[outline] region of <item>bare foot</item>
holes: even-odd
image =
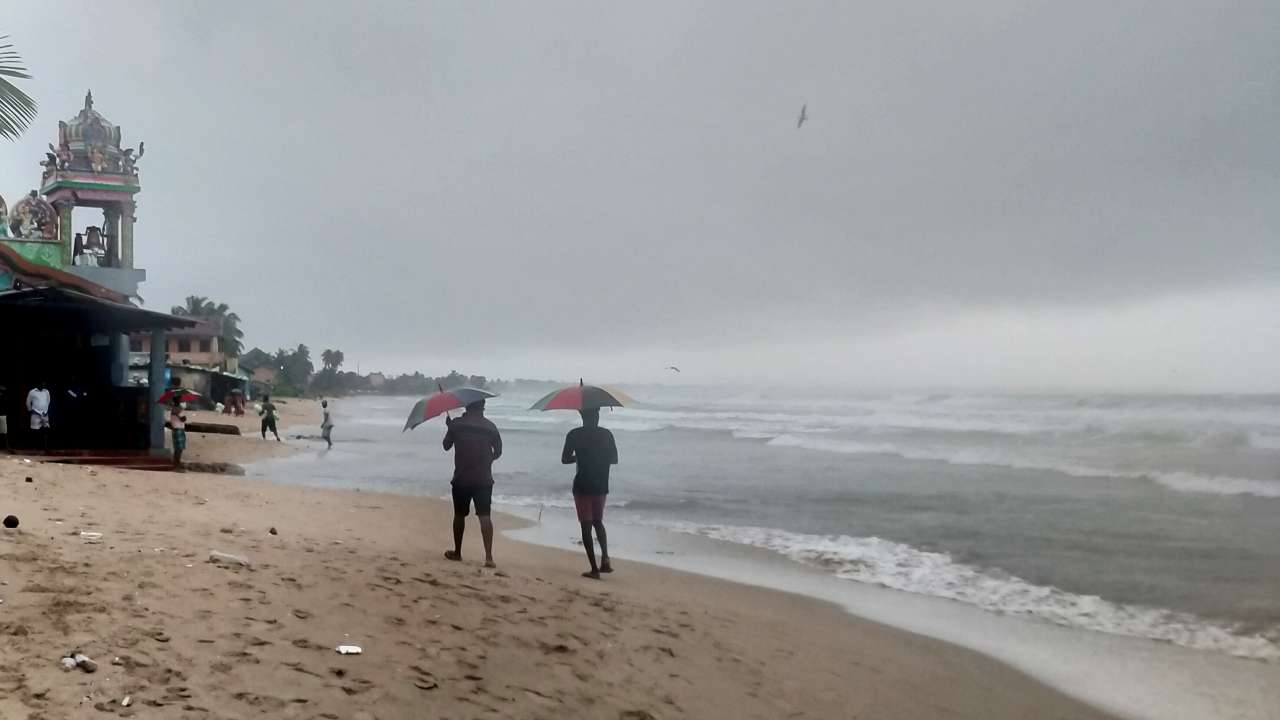
[[[489,568],[497,568],[496,563],[490,558],[485,561],[484,567]]]
[[[597,580],[601,579],[599,571],[592,570],[582,573],[582,577]]]
[[[463,559],[458,551],[449,550],[445,551],[444,555],[448,560],[455,561],[460,561]]]
[[[606,559],[601,565],[599,571],[601,573],[612,573],[613,569],[610,564]]]

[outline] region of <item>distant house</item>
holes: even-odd
[[[269,366],[262,366],[252,370],[251,378],[254,383],[270,386],[275,385],[279,372],[277,368]]]
[[[367,380],[370,387],[374,389],[380,389],[386,382],[386,378],[384,374],[380,372],[374,372],[367,375]]]
[[[177,329],[168,333],[165,355],[167,363],[179,365],[191,365],[235,372],[235,358],[228,358],[222,347],[222,335],[220,322],[214,318],[191,318],[196,321],[194,327]],[[150,336],[143,334],[136,334],[130,337],[130,352],[146,354],[150,352]]]

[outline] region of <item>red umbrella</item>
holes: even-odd
[[[579,384],[554,391],[543,397],[532,406],[530,410],[571,410],[598,409],[602,407],[621,407],[634,403],[633,399],[617,389],[600,386],[587,386],[580,380]]]
[[[180,402],[185,403],[195,402],[201,400],[202,396],[192,391],[182,388],[171,388],[162,393],[156,404],[171,404],[176,394]]]
[[[441,390],[417,402],[411,411],[402,432],[413,428],[432,418],[449,411],[465,407],[474,402],[498,396],[496,394],[481,389],[462,387],[447,391]]]

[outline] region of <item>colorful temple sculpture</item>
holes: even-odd
[[[53,391],[52,432],[38,441],[56,453],[97,458],[107,452],[150,455],[164,452],[163,414],[154,404],[164,386],[166,331],[195,325],[189,320],[143,309],[132,303],[146,272],[134,267],[135,195],[141,190],[137,162],[144,150],[122,147],[122,130],[95,111],[91,92],[77,116],[59,123],[56,144],[49,144],[39,190],[31,190],[9,205],[0,197],[0,323],[12,352],[0,354],[0,386],[14,446],[33,448],[37,436],[23,433],[26,391],[40,382]],[[145,386],[129,378],[129,335],[145,334],[157,350],[151,354]],[[102,212],[84,227],[75,227],[75,210],[85,208]]]

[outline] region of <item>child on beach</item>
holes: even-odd
[[[330,412],[328,408],[328,400],[322,400],[321,404],[323,415],[321,427],[322,433],[322,438],[327,442],[329,450],[334,446],[331,437],[333,426]]]
[[[182,456],[187,444],[187,436],[185,427],[186,417],[183,413],[182,403],[176,393],[173,397],[168,425],[172,433],[173,459],[173,467],[175,471],[182,471]]]
[[[282,441],[277,430],[277,416],[276,406],[272,403],[269,395],[264,395],[262,404],[259,414],[262,418],[261,425],[261,436],[265,441],[267,431],[270,430],[278,442]]]

